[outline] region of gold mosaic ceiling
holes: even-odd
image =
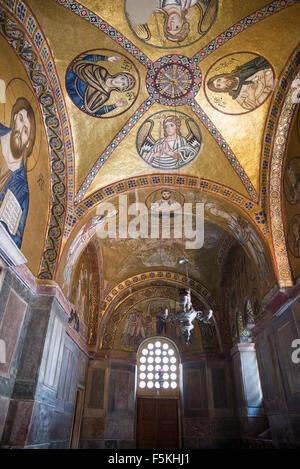
[[[155,189],[167,186],[184,195],[186,202],[216,202],[223,212],[255,222],[255,214],[262,213],[261,170],[266,121],[278,82],[297,45],[300,20],[300,9],[297,1],[276,1],[254,0],[247,2],[236,0],[190,1],[181,20],[188,24],[188,32],[184,39],[167,38],[168,5],[163,2],[148,1],[145,6],[143,0],[84,0],[82,4],[69,0],[28,0],[24,3],[31,9],[47,42],[52,55],[70,123],[72,145],[74,149],[74,174],[69,175],[68,188],[73,190],[73,201],[65,203],[69,215],[74,217],[74,226],[64,228],[62,241],[57,251],[57,263],[51,275],[39,278],[56,278],[61,284],[68,250],[76,235],[97,212],[96,201],[106,198],[117,203],[117,197],[109,199],[117,193],[120,181],[133,200],[144,201]],[[137,257],[125,242],[111,248],[108,241],[103,244],[105,282],[114,284],[145,269],[144,247],[136,245]],[[164,137],[164,122],[171,116],[177,117],[185,152],[162,156],[161,149],[157,151]],[[215,260],[221,245],[216,242],[209,257],[205,252],[195,254],[195,277],[205,281],[203,272],[196,274],[202,261],[206,267],[206,281],[213,288],[215,277]],[[233,75],[239,73],[246,84],[237,91],[236,83],[229,92],[218,93],[215,77],[223,73]],[[212,236],[219,241],[229,232],[235,238],[226,219],[207,211],[206,218],[216,229]],[[264,225],[257,223],[255,229],[272,252],[270,234]],[[164,246],[167,262],[158,259],[156,267],[175,269]],[[29,259],[29,266],[35,275],[40,271],[40,258]],[[148,15],[143,24],[135,24],[131,16]],[[181,247],[174,247],[177,259],[182,255]],[[28,233],[24,243],[25,252],[30,245]],[[39,195],[34,188],[30,191],[32,200]],[[142,182],[143,178],[153,183],[144,188]],[[113,264],[112,251],[120,262]],[[157,185],[150,177],[158,175]],[[119,265],[123,258],[127,268]],[[185,179],[181,187],[180,178]]]

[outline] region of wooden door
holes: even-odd
[[[178,419],[178,399],[167,399],[139,398],[137,404],[137,448],[142,449],[179,449]]]
[[[74,411],[73,422],[71,439],[70,444],[70,448],[75,449],[77,449],[79,440],[81,424],[83,408],[84,396],[84,392],[80,390],[77,390],[75,407]]]

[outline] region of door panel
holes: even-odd
[[[146,449],[175,449],[179,448],[178,429],[178,399],[153,399],[139,398],[137,404],[137,448]]]

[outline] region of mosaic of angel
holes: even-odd
[[[139,154],[144,160],[148,164],[155,168],[166,170],[178,169],[194,160],[200,150],[202,137],[199,128],[194,120],[185,115],[185,126],[188,131],[187,135],[183,136],[181,131],[182,125],[182,119],[175,115],[167,115],[160,124],[157,125],[157,121],[151,117],[145,121],[139,130],[137,138],[137,147]],[[157,135],[159,126],[159,132],[163,133],[163,137],[156,140],[153,135],[153,130]]]
[[[148,0],[145,2],[142,0],[126,0],[125,5],[125,9],[130,27],[136,36],[141,40],[155,47],[173,47],[190,44],[198,40],[206,34],[216,19],[218,4],[218,0]]]

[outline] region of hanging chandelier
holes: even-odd
[[[195,319],[204,323],[209,324],[213,322],[213,310],[209,309],[207,314],[202,311],[196,311],[193,306],[191,299],[191,292],[190,288],[183,288],[179,290],[179,303],[180,307],[179,311],[170,313],[167,308],[165,310],[159,317],[163,324],[172,321],[179,321],[186,345],[189,345],[191,342],[191,334],[194,327],[193,323]],[[180,265],[186,265],[186,275],[189,284],[188,269],[188,259],[182,259],[178,261]]]

